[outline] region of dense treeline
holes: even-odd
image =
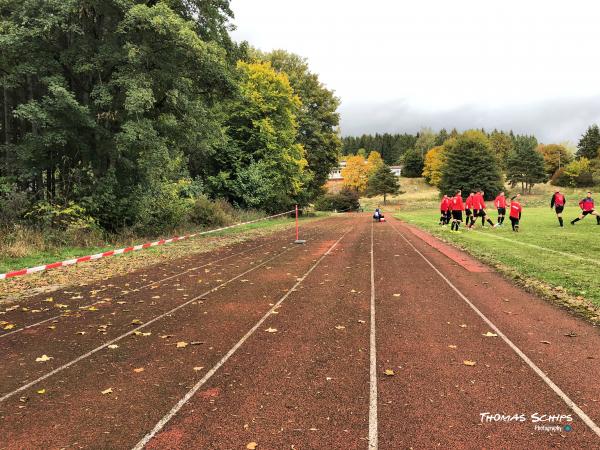
[[[5,225],[22,221],[44,225],[67,222],[97,226],[113,232],[127,227],[154,234],[197,218],[198,201],[220,198],[238,207],[278,212],[297,202],[304,203],[318,195],[329,171],[337,162],[341,146],[337,133],[339,100],[321,84],[304,59],[281,50],[265,54],[231,40],[229,33],[233,16],[228,0],[173,0],[151,1],[129,0],[6,0],[0,4],[0,187],[0,219]]]
[[[415,135],[384,134],[343,137],[343,155],[357,154],[365,158],[374,152],[379,152],[387,164],[403,164],[403,176],[416,177],[424,176],[427,182],[438,187],[445,193],[459,188],[468,189],[485,189],[491,196],[507,182],[513,187],[520,186],[522,192],[530,191],[535,184],[550,181],[555,185],[566,186],[590,186],[600,183],[600,128],[593,124],[582,136],[575,150],[567,144],[540,144],[534,135],[523,135],[497,130],[488,133],[483,129],[458,133],[456,129],[448,133],[444,128],[437,133],[426,127]]]

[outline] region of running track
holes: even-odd
[[[14,331],[0,334],[0,449],[68,448],[241,449],[254,442],[258,449],[542,448],[600,448],[600,393],[598,386],[600,336],[597,329],[520,290],[496,273],[470,269],[478,265],[465,263],[468,257],[431,246],[398,221],[373,225],[368,215],[348,215],[307,224],[305,246],[294,246],[289,231],[108,280],[92,286],[53,293],[51,303],[46,296],[35,297],[0,316],[3,321],[18,324]],[[528,417],[533,414],[572,415],[572,431],[538,431]],[[480,413],[525,414],[526,422],[482,423]],[[35,362],[42,354],[52,358],[47,362]]]

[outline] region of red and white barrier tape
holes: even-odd
[[[106,257],[127,253],[183,240],[192,238],[197,236],[209,234],[270,219],[288,214],[294,213],[295,209],[282,213],[266,217],[207,231],[180,236],[176,236],[168,239],[162,239],[158,241],[142,244],[96,254],[44,265],[30,268],[26,268],[19,270],[6,273],[0,275],[0,280],[21,276],[52,269],[100,259]]]

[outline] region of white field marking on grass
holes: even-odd
[[[561,255],[567,257],[600,265],[600,260],[596,260],[591,258],[588,258],[573,254],[552,249],[534,244],[523,242],[500,236],[488,233],[483,233],[477,230],[472,230],[479,234],[503,240],[544,251]]]
[[[105,343],[61,366],[42,376],[0,397],[0,402],[4,401],[18,393],[23,391],[67,368],[82,360],[87,358],[110,345],[115,343],[128,336],[173,313],[195,301],[204,297],[255,270],[275,259],[287,252],[296,247],[288,247],[283,251],[246,271],[195,297],[180,305],[164,313],[157,316],[145,323]]]
[[[267,243],[255,247],[215,260],[197,267],[191,268],[184,271],[162,279],[160,280],[154,281],[130,291],[126,294],[122,294],[115,297],[115,299],[122,298],[131,293],[138,292],[148,287],[161,283],[207,266],[240,255],[249,251],[257,249],[267,245]],[[32,328],[62,317],[69,317],[62,314],[58,315],[54,316],[7,333],[0,335],[1,338]],[[88,305],[78,307],[82,310],[100,304],[104,302],[104,300],[99,300]]]
[[[501,332],[499,328],[492,322],[445,276],[441,273],[433,263],[426,257],[398,230],[392,226],[392,227],[433,270],[464,300],[467,304],[497,335],[501,337],[518,356],[565,402],[568,407],[572,409],[587,426],[600,438],[600,427],[580,408],[525,354],[505,335]]]
[[[161,431],[164,427],[210,378],[217,372],[220,367],[224,365],[227,361],[256,331],[289,296],[310,274],[321,262],[339,243],[346,235],[349,231],[348,229],[309,269],[278,301],[275,305],[271,307],[267,313],[229,350],[204,376],[201,380],[197,382],[155,426],[152,430],[143,437],[135,446],[132,450],[141,450],[155,435]]]
[[[374,269],[374,255],[373,232],[374,226],[372,221],[371,234],[371,244],[370,255],[371,271],[370,275],[371,289],[370,314],[370,378],[369,423],[369,449],[378,449],[378,444],[377,399],[377,378],[376,355],[376,326],[375,321],[376,317],[375,312],[375,292]]]

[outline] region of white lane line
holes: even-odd
[[[115,297],[115,299],[122,298],[129,294],[141,291],[141,290],[159,283],[161,283],[207,266],[240,255],[249,251],[257,249],[267,245],[267,243],[261,245],[215,260],[197,267],[191,268],[176,274],[144,285],[130,291],[126,294],[121,294]],[[6,337],[15,334],[24,330],[32,328],[62,317],[69,317],[62,314],[57,315],[7,333],[0,335],[0,338]],[[78,308],[82,310],[94,306],[105,302],[100,300],[87,305]]]
[[[524,353],[505,335],[500,331],[498,327],[489,320],[461,291],[444,275],[431,263],[429,259],[422,254],[396,227],[392,226],[397,233],[410,245],[415,252],[421,256],[425,261],[472,309],[497,335],[501,337],[518,356],[547,384],[580,418],[599,438],[600,436],[600,427],[579,407]]]
[[[529,247],[548,252],[583,261],[590,262],[594,264],[600,265],[600,260],[598,260],[577,255],[552,249],[534,244],[519,241],[489,233],[483,233],[477,230],[472,230],[479,234],[503,240],[520,245]]]
[[[376,326],[375,321],[376,317],[375,312],[375,292],[374,269],[374,253],[373,232],[374,226],[372,222],[371,231],[371,244],[370,255],[371,271],[370,275],[371,289],[370,314],[370,390],[369,413],[369,449],[378,449],[378,444],[377,399],[377,378],[376,355]]]
[[[246,271],[197,296],[178,306],[164,313],[159,315],[145,323],[99,346],[88,352],[65,364],[38,378],[0,397],[0,402],[3,402],[16,394],[23,391],[48,378],[64,370],[82,360],[87,358],[108,346],[124,338],[173,313],[195,301],[204,297],[255,270],[275,259],[294,248],[290,246],[283,251]]]
[[[321,262],[339,243],[346,235],[349,231],[348,229],[310,268],[279,300],[219,361],[207,372],[201,380],[197,382],[175,406],[156,424],[154,428],[141,439],[136,445],[133,450],[141,450],[155,435],[161,431],[164,427],[178,412],[195,394],[227,361],[256,331],[289,296],[310,274]]]

